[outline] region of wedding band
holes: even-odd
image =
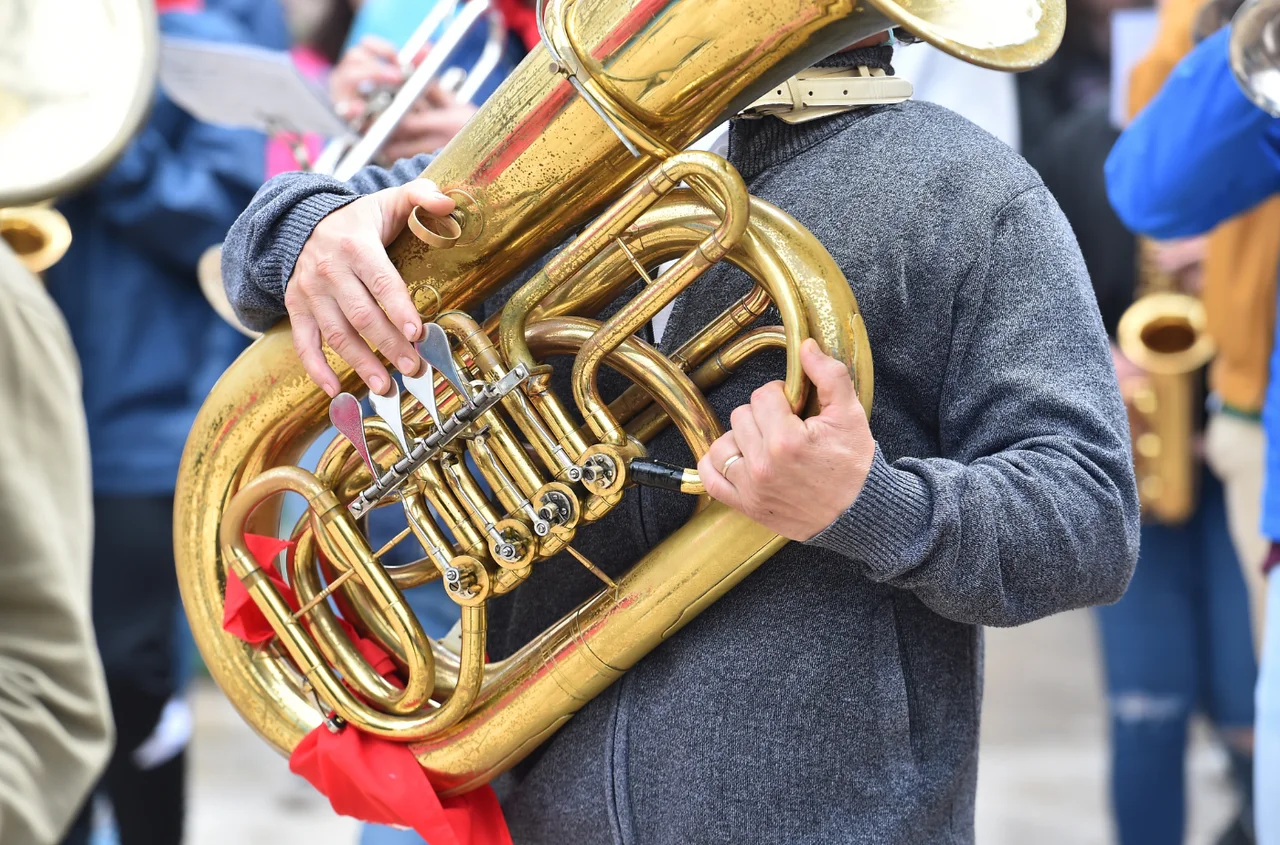
[[[740,460],[742,456],[739,454],[735,454],[726,460],[721,470],[721,475],[727,477],[727,472],[734,462]]]

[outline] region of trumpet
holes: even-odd
[[[507,27],[503,17],[490,0],[470,0],[457,12],[457,0],[440,0],[399,51],[397,59],[407,78],[398,90],[381,89],[372,94],[360,119],[359,133],[332,139],[310,169],[345,181],[372,161],[412,107],[434,82],[454,94],[459,102],[470,103],[498,66],[507,43]],[[465,37],[483,23],[487,28],[487,42],[470,70],[464,70],[456,62],[456,55]],[[413,67],[417,56],[430,45],[430,50],[421,64]],[[434,44],[432,38],[448,20],[448,24]]]
[[[439,0],[399,52],[396,58],[408,78],[397,90],[382,89],[371,93],[356,128],[349,134],[331,139],[312,163],[300,159],[302,168],[346,181],[370,164],[413,106],[432,84],[438,84],[453,94],[460,103],[472,103],[497,68],[506,50],[508,28],[502,15],[490,0],[470,0],[458,11],[458,0]],[[221,243],[209,248],[201,257],[197,271],[202,292],[219,316],[243,334],[256,338],[261,334],[244,327],[236,317],[225,292],[221,272]],[[481,25],[486,27],[486,40],[479,55],[468,70],[457,63],[457,55],[466,37]],[[430,49],[422,63],[413,67],[418,55],[430,45]]]

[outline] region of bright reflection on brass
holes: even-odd
[[[620,675],[781,548],[786,541],[724,506],[703,501],[692,520],[622,573],[604,573],[569,544],[621,501],[650,437],[673,423],[698,456],[722,428],[701,391],[724,380],[749,356],[775,349],[787,360],[785,391],[798,412],[814,408],[799,363],[799,345],[808,336],[850,367],[863,406],[872,405],[872,363],[865,328],[847,280],[820,242],[783,211],[749,196],[737,171],[713,155],[677,152],[790,73],[896,22],[963,58],[1006,70],[1030,67],[1050,56],[1063,34],[1062,0],[923,0],[906,7],[883,0],[856,6],[849,0],[669,0],[640,6],[616,0],[549,0],[545,14],[546,34],[562,60],[552,72],[547,51],[539,46],[423,174],[466,202],[459,241],[442,249],[405,232],[388,250],[418,303],[443,328],[464,378],[492,383],[524,366],[529,378],[419,468],[381,506],[401,507],[426,558],[405,567],[382,567],[345,505],[370,486],[374,477],[345,439],[330,444],[313,475],[292,465],[326,426],[328,397],[305,377],[284,324],[266,332],[224,376],[199,414],[184,456],[177,495],[175,539],[183,597],[200,647],[217,681],[258,733],[286,753],[329,713],[371,733],[406,741],[446,794],[466,791],[514,765]],[[565,550],[603,582],[599,593],[504,660],[484,664],[488,601],[535,577],[557,577],[544,560]],[[720,259],[746,271],[756,286],[666,359],[634,335],[637,329]],[[312,622],[302,626],[247,551],[243,532],[279,533],[278,495],[299,492],[311,507],[290,535],[298,542],[290,579]],[[255,650],[221,631],[223,594],[228,577],[240,577],[271,620],[278,637],[267,650]],[[400,590],[429,581],[459,605],[460,638],[433,643],[405,608]],[[573,233],[581,232],[508,300],[501,317],[479,327],[466,313]],[[400,670],[404,691],[385,682],[340,632],[336,612],[385,649]],[[364,421],[376,473],[405,458],[390,426],[375,418]],[[457,388],[440,378],[413,385],[419,397],[434,398],[442,420],[464,407]],[[696,471],[645,464],[645,480],[700,493]],[[435,430],[430,413],[406,390],[401,415],[410,441]],[[554,395],[545,361],[555,355],[573,355],[572,397]],[[619,371],[637,385],[607,404],[595,383],[600,367]],[[643,276],[644,290],[603,321],[599,312]],[[359,379],[331,355],[345,391],[359,392]],[[772,303],[783,325],[751,329]],[[633,157],[614,128],[647,155]]]

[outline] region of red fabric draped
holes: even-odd
[[[441,798],[407,745],[368,734],[348,725],[335,734],[322,724],[303,738],[290,757],[290,769],[310,783],[328,798],[335,812],[368,822],[412,828],[431,845],[513,845],[494,791],[487,785],[459,796]],[[256,646],[273,639],[274,630],[237,576],[227,579],[223,624],[224,630]],[[295,544],[269,537],[245,535],[249,551],[292,609],[300,608],[296,595],[275,569],[274,560],[286,548],[291,562]],[[344,619],[339,622],[368,662],[387,679],[400,686],[392,660],[376,643],[361,637]]]

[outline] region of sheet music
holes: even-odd
[[[159,75],[161,85],[168,96],[200,120],[210,123],[255,129],[270,133],[285,132],[312,133],[327,136],[343,135],[348,129],[334,112],[326,94],[319,86],[302,75],[287,53],[252,46],[167,37],[161,42]]]

